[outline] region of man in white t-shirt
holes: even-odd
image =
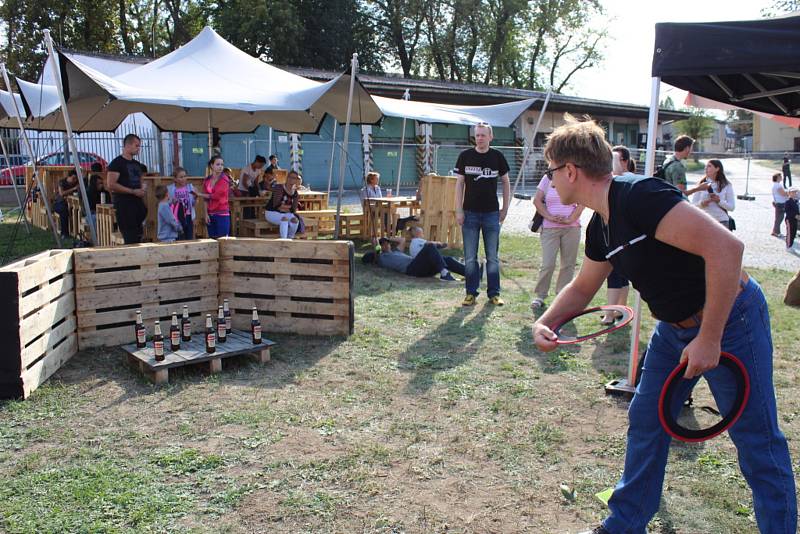
[[[252,190],[251,196],[257,196],[258,192],[257,185],[263,173],[263,169],[266,164],[266,158],[260,155],[257,155],[252,163],[242,168],[240,173],[238,189],[246,194]]]

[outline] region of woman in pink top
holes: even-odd
[[[562,290],[573,278],[580,240],[580,216],[584,208],[579,204],[563,205],[554,187],[550,187],[550,179],[546,174],[540,182],[533,201],[535,208],[544,218],[541,231],[542,261],[535,290],[536,296],[530,306],[535,310],[543,307],[548,294],[559,251],[561,255],[559,272],[556,284],[556,294]]]
[[[231,185],[230,179],[224,172],[224,162],[221,156],[213,156],[209,162],[211,173],[204,181],[202,191],[196,194],[207,201],[207,210],[206,221],[209,238],[215,238],[228,236],[230,232],[230,220],[229,193]]]

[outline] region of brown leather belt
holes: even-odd
[[[688,318],[678,322],[668,323],[679,329],[687,329],[701,326],[703,314],[703,309],[700,309],[699,311],[693,314]],[[749,280],[749,276],[744,270],[741,273],[737,295],[743,291]]]

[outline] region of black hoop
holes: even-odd
[[[733,373],[737,388],[736,397],[731,410],[722,420],[710,427],[698,430],[686,428],[680,425],[672,414],[673,397],[683,377],[688,361],[684,361],[673,370],[667,379],[660,395],[658,407],[659,419],[665,431],[673,438],[686,442],[700,442],[708,440],[727,430],[738,420],[745,408],[749,399],[750,387],[749,374],[741,361],[730,353],[721,352],[719,365],[726,367]]]
[[[559,321],[557,325],[552,330],[557,336],[556,343],[562,345],[579,343],[597,337],[610,333],[623,327],[630,323],[634,315],[633,311],[629,306],[615,305],[603,305],[605,306],[592,307]],[[622,317],[612,324],[606,327],[591,333],[576,337],[562,337],[560,331],[566,324],[578,317],[589,314],[603,311],[608,312],[617,312],[622,314]]]

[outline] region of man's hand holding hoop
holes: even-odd
[[[690,379],[718,366],[720,358],[721,344],[719,340],[715,341],[706,339],[698,334],[685,348],[681,355],[680,362],[688,360],[687,367],[683,378]]]

